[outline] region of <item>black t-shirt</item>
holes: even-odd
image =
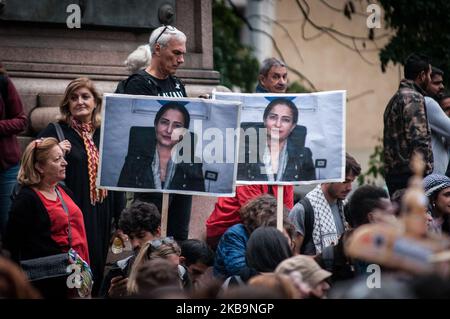
[[[136,73],[130,76],[126,81],[124,85],[124,94],[145,95],[157,96],[170,97],[187,97],[184,85],[177,77],[170,76],[166,79],[159,79],[151,75],[144,70],[141,70]]]

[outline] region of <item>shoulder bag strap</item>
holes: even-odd
[[[333,272],[334,254],[334,250],[335,246],[333,245],[325,247],[322,251],[322,260],[324,265],[324,269],[328,271]]]
[[[57,186],[56,185],[55,190],[57,195],[60,200],[64,210],[68,218],[68,234],[69,248],[72,248],[72,234],[70,222],[70,215],[66,204]]]
[[[57,135],[59,142],[61,142],[65,140],[65,137],[61,127],[60,124],[55,122],[56,123],[52,123],[54,126],[56,130]]]
[[[305,234],[303,243],[301,249],[301,253],[303,253],[307,243],[311,242],[313,240],[312,236],[314,225],[314,210],[311,204],[311,203],[307,197],[302,198],[300,202],[304,209],[305,215]]]

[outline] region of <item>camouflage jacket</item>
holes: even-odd
[[[412,81],[404,79],[400,82],[399,89],[389,102],[384,113],[384,136],[383,138],[385,171],[386,175],[411,174],[409,163],[412,155],[414,151],[422,153],[425,161],[425,174],[431,173],[433,169],[433,156],[431,146],[431,134],[427,118],[424,98],[425,92]]]

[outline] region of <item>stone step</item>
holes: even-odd
[[[29,118],[30,122],[30,126],[31,132],[35,134],[39,133],[42,129],[46,128],[50,122],[55,122],[59,114],[59,108],[55,107],[36,107],[31,113]]]
[[[63,98],[63,94],[48,94],[40,93],[38,96],[38,107],[54,107],[58,108]]]

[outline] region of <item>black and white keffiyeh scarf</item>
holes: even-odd
[[[324,195],[320,183],[317,187],[306,195],[310,202],[314,210],[314,221],[312,237],[317,254],[321,253],[323,249],[328,246],[337,244],[339,238],[336,227],[335,221],[329,204]],[[346,231],[348,229],[348,225],[345,220],[342,201],[338,201],[338,206],[340,215]]]

